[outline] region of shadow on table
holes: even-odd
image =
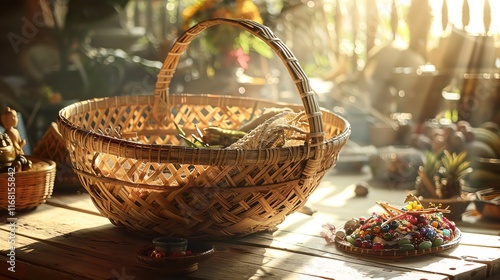
[[[195,240],[198,242],[207,242],[213,244],[215,251],[211,258],[198,264],[198,271],[187,275],[170,275],[167,271],[150,266],[139,261],[136,255],[138,251],[151,245],[152,239],[135,235],[122,228],[110,224],[101,226],[79,230],[56,236],[50,236],[50,232],[57,234],[58,230],[44,229],[33,229],[33,234],[17,234],[16,241],[15,255],[16,261],[16,272],[14,276],[18,279],[42,279],[41,275],[59,278],[120,279],[179,279],[179,277],[189,279],[226,279],[231,278],[248,279],[255,275],[261,275],[266,274],[261,269],[266,249],[261,247],[235,244],[228,241]],[[8,259],[7,251],[3,251],[0,257],[4,267]],[[8,271],[6,266],[3,271]],[[281,279],[281,275],[275,279]]]

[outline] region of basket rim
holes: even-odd
[[[23,170],[17,170],[15,171],[15,175],[16,177],[21,176],[33,176],[39,173],[47,173],[51,172],[56,171],[56,162],[52,160],[45,158],[30,156],[26,155],[26,159],[31,160],[33,164],[41,162],[46,163],[47,165],[36,169],[36,171],[34,168],[27,170],[21,171]],[[0,173],[0,176],[4,176],[1,174],[5,174],[8,175],[8,173],[4,172],[6,173]]]
[[[344,127],[340,133],[317,144],[305,143],[301,145],[286,147],[259,149],[234,149],[216,148],[212,149],[198,148],[168,144],[145,144],[105,135],[79,127],[68,119],[69,115],[72,111],[79,112],[85,112],[93,109],[97,109],[100,102],[107,104],[107,108],[112,108],[112,105],[120,104],[141,105],[152,105],[155,99],[153,95],[143,95],[141,96],[120,96],[96,98],[81,101],[68,105],[59,111],[57,122],[60,132],[67,141],[80,144],[96,152],[110,154],[115,156],[131,158],[138,160],[152,161],[160,163],[170,163],[174,161],[181,164],[192,164],[192,157],[208,156],[206,161],[200,158],[202,165],[232,165],[244,163],[249,164],[274,164],[280,162],[300,161],[313,158],[328,146],[340,149],[347,141],[351,131],[350,123],[343,117],[322,107],[322,111],[327,112],[337,118]],[[186,98],[204,96],[210,98],[226,98],[238,100],[272,103],[281,106],[302,107],[298,104],[286,103],[246,97],[202,94],[176,93],[178,94],[170,94],[170,98]],[[222,160],[209,159],[215,156]],[[120,147],[115,149],[109,149],[109,147]],[[224,157],[216,156],[224,154]]]

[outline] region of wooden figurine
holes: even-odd
[[[17,112],[9,107],[6,107],[5,111],[2,113],[1,117],[2,125],[5,129],[5,133],[9,136],[10,140],[11,140],[17,155],[21,155],[24,154],[23,149],[26,143],[26,140],[21,138],[19,131],[15,128],[18,124]]]

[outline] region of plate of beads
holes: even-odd
[[[381,213],[374,213],[370,216],[350,219],[342,226],[338,228],[328,223],[322,227],[327,230],[321,234],[328,243],[334,243],[339,250],[350,253],[378,257],[399,258],[423,255],[450,249],[458,245],[461,239],[461,233],[454,222],[445,217],[442,213],[448,213],[449,209],[442,209],[437,206],[424,208],[418,199],[411,194],[405,199],[406,206],[396,207],[381,201],[375,202],[385,211]]]

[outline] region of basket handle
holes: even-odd
[[[317,97],[311,88],[308,78],[290,49],[267,27],[253,21],[244,19],[233,19],[217,18],[203,21],[190,28],[181,35],[172,46],[157,77],[154,93],[154,98],[153,113],[156,120],[164,120],[168,112],[168,104],[169,86],[180,58],[192,40],[199,34],[206,29],[213,26],[221,24],[235,26],[244,30],[259,38],[272,48],[275,53],[280,57],[292,78],[300,95],[306,113],[310,128],[307,141],[313,146],[319,145],[323,142],[325,136],[322,115],[317,101]]]

